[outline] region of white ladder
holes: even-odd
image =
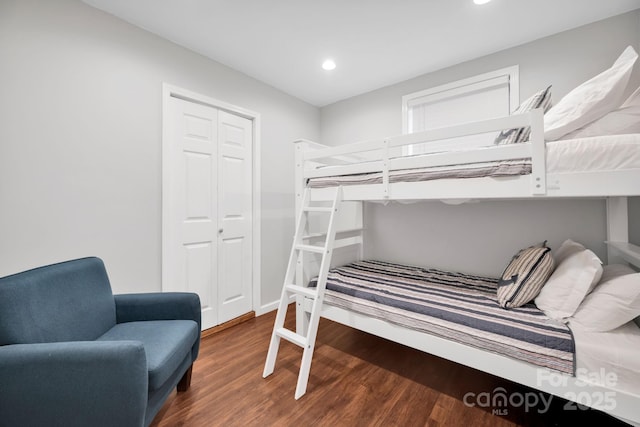
[[[283,338],[303,348],[303,353],[295,395],[296,400],[305,394],[310,370],[324,294],[328,272],[330,266],[336,232],[336,217],[342,197],[342,188],[338,187],[331,207],[326,206],[320,207],[310,206],[310,199],[309,190],[305,189],[297,223],[294,240],[285,277],[284,284],[271,338],[263,375],[264,378],[273,373],[280,341]],[[306,337],[283,327],[288,305],[290,301],[290,295],[294,295],[311,298],[313,302],[307,329]],[[315,289],[294,284],[297,263],[302,252],[310,252],[322,254],[321,264]],[[323,212],[330,215],[324,246],[303,244],[306,239],[303,235],[307,228],[309,212]]]

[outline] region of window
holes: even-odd
[[[518,66],[514,66],[403,96],[403,133],[412,133],[437,128],[509,115],[519,104]],[[404,154],[418,154],[432,151],[466,149],[491,145],[496,135],[495,131],[490,133],[457,138],[426,144],[418,144],[406,147]]]

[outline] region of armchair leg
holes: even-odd
[[[177,386],[177,391],[179,392],[183,392],[187,391],[190,387],[192,372],[193,365],[191,365],[185,373],[179,382]]]

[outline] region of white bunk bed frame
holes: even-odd
[[[607,243],[609,263],[625,261],[640,268],[640,247],[628,243],[628,219],[627,196],[640,196],[640,169],[548,174],[546,170],[546,146],[543,135],[543,112],[535,109],[529,113],[360,143],[329,147],[306,140],[295,140],[296,185],[296,212],[300,212],[303,192],[308,178],[370,172],[383,172],[382,184],[348,185],[342,187],[344,201],[358,202],[404,200],[501,199],[605,198],[607,210]],[[632,425],[640,426],[640,395],[610,389],[599,384],[451,341],[324,303],[321,313],[323,317],[366,332],[530,387],[607,413]],[[484,178],[448,179],[419,182],[388,182],[391,170],[521,158],[532,158],[532,174],[506,178]],[[490,148],[408,157],[393,157],[389,154],[408,145],[525,126],[531,126],[531,142]],[[349,237],[342,239],[338,232],[334,247],[359,245],[358,257],[362,259],[363,231],[362,205],[340,226]],[[303,334],[306,329],[309,308],[308,299],[298,296],[296,329]],[[326,201],[334,199],[335,188],[310,188],[311,201]],[[370,150],[378,150],[378,156],[361,163],[352,163]],[[303,261],[298,263],[297,284],[304,286]],[[318,164],[332,167],[318,168]]]

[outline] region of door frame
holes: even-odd
[[[261,255],[260,226],[261,222],[260,207],[261,200],[260,155],[260,114],[250,110],[164,82],[162,88],[162,221],[161,279],[162,283],[162,290],[166,291],[168,287],[165,283],[166,271],[166,264],[164,259],[167,229],[171,226],[166,214],[168,200],[167,193],[169,186],[168,178],[164,172],[167,168],[167,164],[171,137],[168,124],[170,112],[169,104],[170,98],[176,98],[191,102],[208,106],[234,114],[251,120],[252,124],[252,221],[251,225],[252,247],[252,310],[260,316],[261,298]]]

